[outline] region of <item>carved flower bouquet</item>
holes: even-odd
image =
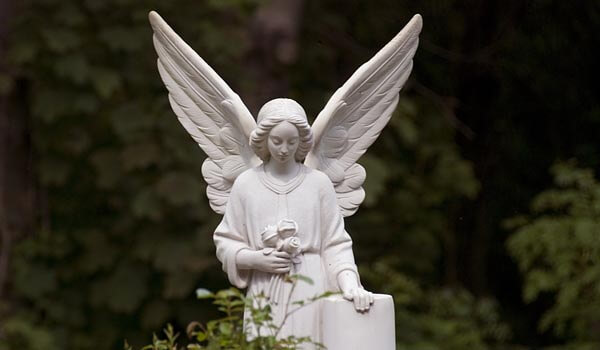
[[[298,257],[301,252],[301,240],[297,237],[298,225],[294,220],[287,219],[283,219],[276,225],[267,225],[261,234],[261,237],[264,245],[263,254],[268,255],[275,251],[282,251],[288,253],[292,258],[294,264],[301,263]]]
[[[266,256],[276,251],[282,251],[290,254],[291,260],[293,264],[289,273],[295,273],[293,266],[301,262],[300,256],[301,252],[301,240],[297,237],[298,229],[298,225],[294,220],[286,219],[281,219],[277,225],[267,225],[261,233],[261,237],[265,247],[262,251]],[[276,274],[272,276],[268,286],[264,292],[268,299],[275,303],[282,298],[283,286],[287,274]]]

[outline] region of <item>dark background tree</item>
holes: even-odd
[[[509,256],[504,242],[513,234],[502,222],[526,211],[537,194],[553,185],[549,169],[557,160],[576,159],[578,165],[598,170],[600,113],[596,84],[600,22],[600,4],[594,0],[571,3],[546,0],[512,1],[272,1],[240,0],[167,2],[40,0],[15,3],[0,1],[0,234],[0,349],[76,349],[119,348],[123,337],[138,345],[169,321],[182,327],[191,320],[214,317],[214,309],[193,299],[195,287],[218,289],[228,285],[214,256],[211,234],[219,219],[208,207],[200,172],[203,155],[175,120],[156,70],[147,13],[155,8],[242,97],[254,112],[271,97],[289,96],[303,103],[311,120],[348,76],[388,41],[416,13],[423,14],[424,27],[415,66],[390,125],[360,162],[367,168],[367,198],[357,215],[346,220],[364,281],[372,289],[395,294],[399,347],[453,349],[559,345],[594,346],[589,325],[600,321],[600,313],[585,314],[585,323],[558,331],[542,324],[552,310],[563,310],[566,282],[553,289],[535,279],[539,253],[518,247],[535,247],[538,216],[527,217],[518,232]],[[559,237],[589,218],[588,211],[549,212],[558,219],[567,214],[572,226],[551,226]],[[600,296],[585,291],[583,300],[594,306]],[[568,190],[584,196],[591,186],[570,186]],[[567,326],[578,318],[565,312],[558,319]],[[586,252],[576,245],[564,247],[577,258]],[[587,261],[572,273],[595,271]],[[580,174],[578,168],[564,168],[562,174]],[[547,273],[551,282],[565,276]],[[600,280],[600,275],[588,272],[592,282]]]

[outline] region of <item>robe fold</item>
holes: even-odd
[[[351,270],[358,275],[352,250],[352,240],[344,228],[344,221],[338,205],[335,191],[330,180],[324,173],[302,165],[296,177],[285,184],[278,184],[270,178],[262,165],[243,172],[235,181],[229,197],[224,216],[214,234],[217,255],[231,283],[239,288],[247,288],[248,296],[263,294],[268,297],[272,307],[275,324],[279,325],[287,312],[294,310],[299,306],[291,304],[285,308],[289,301],[306,300],[328,291],[339,291],[337,284],[337,273],[346,270]],[[236,264],[236,254],[243,249],[260,250],[265,247],[261,238],[261,232],[268,225],[276,225],[282,219],[294,220],[298,225],[296,237],[300,240],[302,254],[299,255],[299,262],[294,264],[290,273],[305,275],[313,280],[313,285],[299,280],[291,295],[291,284],[282,282],[283,276],[260,271],[239,269]],[[307,336],[319,343],[321,339],[319,302],[315,302],[293,312],[284,324],[279,336],[286,337],[293,334],[298,337]],[[313,349],[306,345],[302,349]],[[253,330],[254,334],[262,330]]]

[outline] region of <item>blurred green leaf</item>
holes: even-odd
[[[100,97],[106,98],[110,97],[113,93],[119,89],[122,83],[121,78],[118,73],[112,70],[104,68],[97,68],[93,70],[92,77],[92,81],[95,88],[98,93]]]
[[[49,158],[42,161],[40,165],[40,179],[43,184],[48,185],[57,186],[65,184],[68,178],[70,171],[70,165],[66,162],[62,160],[56,159],[51,159]]]
[[[8,75],[0,73],[0,96],[5,95],[6,95],[12,90],[13,86],[13,78]]]
[[[156,185],[156,191],[160,196],[172,204],[175,205],[194,204],[199,202],[202,198],[202,190],[201,179],[198,177],[194,177],[189,174],[181,172],[171,172],[162,177]]]
[[[191,271],[185,270],[182,270],[174,272],[169,272],[165,279],[164,287],[162,295],[167,299],[181,299],[187,297],[189,297],[192,293],[197,281],[192,275]]]
[[[154,300],[145,305],[141,314],[141,322],[142,326],[146,329],[155,329],[164,325],[170,315],[169,304],[162,300]]]
[[[147,218],[155,221],[159,220],[164,216],[162,211],[164,208],[154,192],[150,189],[146,189],[138,193],[134,198],[132,202],[132,211],[135,216],[142,218]]]
[[[360,158],[360,164],[363,165],[366,171],[367,175],[364,185],[365,191],[366,193],[364,203],[365,206],[371,206],[377,203],[379,197],[385,192],[386,186],[386,182],[390,174],[389,170],[384,161],[374,156],[367,154]]]
[[[0,331],[3,335],[3,340],[6,340],[10,344],[18,344],[21,349],[36,350],[58,350],[62,348],[56,343],[54,335],[50,329],[34,325],[26,319],[20,318],[12,318],[0,324]],[[5,350],[12,350],[8,348],[3,348],[4,344],[0,343],[0,349]]]
[[[123,175],[120,158],[117,152],[113,150],[103,150],[97,152],[91,157],[91,161],[96,171],[97,176],[96,181],[97,185],[101,188],[111,188],[117,185],[118,182]]]
[[[146,27],[141,27],[135,28],[120,26],[115,26],[111,27],[102,28],[99,34],[100,39],[111,49],[117,51],[123,51],[131,53],[135,51],[139,51],[143,44],[151,35],[150,29]]]
[[[49,28],[44,28],[41,32],[47,46],[53,51],[59,53],[63,53],[68,50],[76,48],[80,46],[82,42],[82,39],[80,35],[77,31],[65,29],[66,28],[55,28],[47,27]]]
[[[160,159],[161,150],[153,143],[137,143],[125,147],[121,155],[123,166],[127,171],[138,169],[142,169],[158,163]]]
[[[30,265],[19,265],[16,270],[15,283],[15,287],[25,296],[32,299],[36,299],[46,294],[55,290],[58,286],[56,272],[46,266],[38,264],[36,265],[32,264]]]
[[[196,298],[200,299],[204,299],[209,298],[214,296],[214,294],[207,289],[203,288],[200,288],[196,289]]]
[[[587,313],[588,310],[600,310],[600,294],[596,287],[600,282],[600,242],[599,238],[600,217],[597,209],[600,197],[593,194],[600,188],[600,183],[595,179],[591,170],[577,168],[575,162],[559,162],[552,167],[555,185],[537,195],[531,202],[532,214],[527,217],[521,217],[516,225],[512,225],[514,232],[507,242],[508,250],[517,262],[525,278],[523,297],[526,302],[533,302],[543,296],[551,295],[554,303],[544,314],[538,325],[543,332],[551,328],[557,336],[568,336],[581,341],[598,342],[600,339],[591,331],[599,319],[596,312]]]
[[[91,68],[85,56],[79,53],[75,53],[73,54],[63,55],[54,62],[54,69],[58,77],[64,78],[77,84],[81,84],[86,81],[87,81],[91,71]]]
[[[139,307],[148,294],[148,275],[147,270],[135,265],[121,264],[115,271],[105,278],[98,281],[93,284],[91,292],[91,299],[93,303],[99,306],[107,306],[109,309],[119,313],[131,313]]]

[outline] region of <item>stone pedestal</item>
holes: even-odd
[[[395,350],[395,323],[393,299],[390,295],[374,294],[375,302],[367,313],[358,313],[355,309],[353,303],[346,300],[341,296],[337,295],[326,298],[321,301],[322,340],[328,350],[364,350],[368,349],[387,350]]]

